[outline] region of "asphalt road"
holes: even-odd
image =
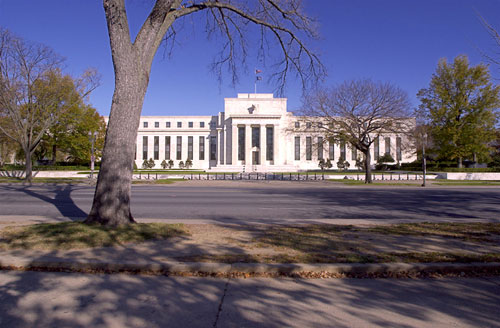
[[[171,185],[134,185],[132,189],[132,214],[139,219],[150,219],[163,221],[239,223],[304,223],[308,222],[347,223],[357,223],[362,222],[381,223],[421,221],[461,221],[480,220],[500,222],[500,188],[462,187],[408,187],[380,186],[366,187],[338,185],[326,182],[226,182],[207,183],[182,183]],[[37,218],[41,219],[72,219],[85,217],[90,209],[94,190],[93,187],[81,185],[41,185],[25,186],[14,184],[0,184],[0,217],[15,219]]]
[[[241,279],[228,279],[125,275],[121,274],[107,275],[5,271],[0,273],[0,326],[5,328],[42,327],[188,327],[192,328],[203,327],[253,327],[420,327],[500,327],[500,281],[499,277],[479,278],[402,279],[270,279],[261,278]]]

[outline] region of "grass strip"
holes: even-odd
[[[4,228],[0,232],[0,249],[55,250],[63,250],[114,246],[129,243],[138,243],[155,239],[165,239],[173,237],[187,235],[186,228],[181,224],[147,223],[139,223],[125,226],[111,227],[107,227],[99,225],[89,225],[78,222],[65,222],[61,223],[48,223],[23,226],[12,226]]]

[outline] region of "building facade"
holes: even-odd
[[[333,167],[341,156],[350,163],[350,169],[354,168],[359,152],[344,144],[329,144],[317,129],[300,124],[310,124],[287,110],[287,98],[274,98],[272,94],[240,94],[235,98],[225,98],[224,111],[215,116],[142,116],[138,132],[135,164],[140,168],[145,160],[153,160],[156,168],[160,168],[163,161],[173,161],[175,168],[179,168],[179,162],[192,161],[192,168],[210,171],[231,172],[293,172],[305,170],[318,169],[319,159],[330,159]],[[371,149],[373,162],[386,153],[390,153],[398,163],[415,161],[415,156],[412,151],[403,150],[401,136],[387,135],[376,142]]]

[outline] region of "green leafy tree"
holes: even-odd
[[[168,167],[168,162],[167,164],[166,160],[163,160],[160,165],[161,165],[162,168],[165,169]]]
[[[148,169],[150,169],[154,168],[155,164],[154,160],[151,158],[148,160],[148,166],[147,164]]]
[[[324,159],[320,159],[318,165],[322,171],[323,170],[326,168],[326,163]]]
[[[25,161],[26,180],[31,181],[32,177],[32,157],[43,138],[50,128],[57,124],[60,117],[74,105],[82,102],[85,98],[97,85],[97,78],[95,72],[89,71],[76,79],[68,75],[64,75],[61,70],[62,59],[49,48],[42,45],[28,42],[13,35],[8,30],[0,29],[0,117],[4,118],[0,123],[0,132],[16,142],[24,153]]]
[[[325,163],[325,167],[328,169],[332,168],[333,166],[330,159],[328,157]]]
[[[149,167],[149,163],[147,159],[144,159],[143,163],[142,164],[142,168],[144,169],[148,169]]]
[[[497,110],[500,104],[499,98],[500,86],[494,86],[490,79],[490,75],[487,66],[482,64],[475,66],[470,66],[467,56],[462,55],[455,58],[452,64],[448,64],[446,59],[441,59],[428,87],[419,91],[417,95],[421,102],[419,109],[420,114],[429,125],[434,145],[440,157],[457,161],[458,167],[461,168],[464,159],[469,158],[475,161],[488,159],[490,150],[489,144],[495,137],[495,127],[498,117]]]
[[[186,169],[190,169],[191,168],[193,164],[191,160],[189,159],[187,159],[184,165],[184,166]]]
[[[168,162],[168,169],[172,169],[174,166],[174,161],[170,159]]]
[[[180,161],[178,165],[180,169],[184,169],[185,165],[183,161]]]

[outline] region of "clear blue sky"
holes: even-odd
[[[478,49],[499,53],[475,14],[475,9],[500,31],[500,0],[304,0],[307,12],[318,19],[322,40],[313,44],[328,70],[327,85],[335,84],[349,79],[364,78],[392,82],[407,91],[414,106],[419,105],[415,95],[419,89],[427,86],[440,58],[445,57],[451,60],[459,54],[467,54],[474,65],[484,60]],[[66,58],[66,72],[77,76],[87,67],[96,67],[102,76],[102,85],[92,94],[90,102],[103,115],[108,115],[114,86],[114,79],[106,24],[101,0],[0,0],[0,25],[25,39],[44,43]],[[213,41],[207,41],[204,32],[204,25],[196,24],[196,20],[187,20],[172,57],[164,58],[164,49],[160,48],[153,65],[149,87],[142,115],[214,115],[223,109],[223,98],[236,96],[237,92],[253,92],[253,67],[261,68],[264,72],[264,81],[272,68],[256,62],[255,56],[248,57],[248,70],[235,87],[231,86],[229,76],[223,76],[223,83],[219,84],[216,76],[208,70],[216,48]],[[137,31],[151,6],[153,0],[128,0],[127,7],[132,32]],[[291,81],[285,95],[289,100],[289,110],[299,109],[301,92],[297,82]],[[274,87],[263,81],[258,87],[258,92],[272,92]],[[500,72],[496,71],[495,76],[500,79]]]

